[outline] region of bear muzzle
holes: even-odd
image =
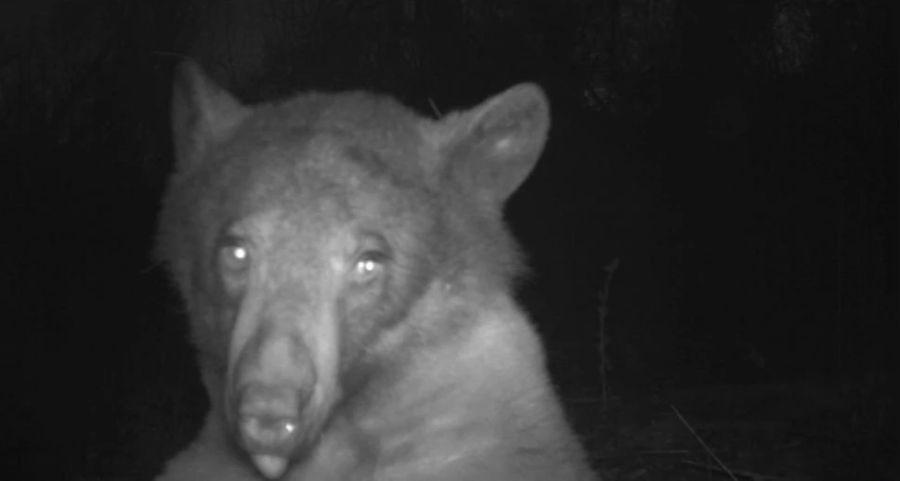
[[[301,455],[311,440],[316,436],[318,411],[311,399],[318,380],[317,370],[302,341],[289,335],[270,333],[249,346],[240,358],[236,372],[234,390],[231,394],[231,424],[239,445],[245,451],[261,473],[270,479],[280,477],[287,468],[290,460]]]

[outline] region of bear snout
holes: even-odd
[[[277,477],[287,469],[289,460],[297,456],[304,448],[316,429],[311,401],[318,380],[317,369],[303,340],[295,333],[279,329],[263,328],[240,351],[236,365],[230,398],[232,428],[238,443],[254,463],[262,474],[271,479]]]

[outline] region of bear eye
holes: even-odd
[[[239,274],[246,270],[250,263],[251,256],[249,247],[244,240],[232,237],[224,240],[221,245],[218,252],[218,260],[219,266],[224,274]]]
[[[356,261],[353,268],[353,274],[357,282],[362,283],[366,283],[371,281],[378,277],[382,274],[387,257],[384,253],[377,251],[366,251],[359,256]]]

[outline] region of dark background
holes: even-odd
[[[509,205],[509,218],[529,257],[532,273],[517,292],[546,340],[553,376],[596,465],[610,480],[631,473],[615,456],[669,442],[638,442],[628,429],[647,420],[639,413],[621,414],[615,406],[644,402],[681,406],[701,418],[713,409],[692,403],[716,387],[724,412],[740,412],[766,385],[766,407],[755,407],[803,436],[765,441],[721,434],[722,423],[706,426],[735,466],[751,464],[739,454],[807,448],[820,465],[791,471],[775,462],[755,464],[760,473],[802,473],[823,479],[896,479],[898,457],[896,404],[898,324],[898,93],[897,7],[889,0],[614,0],[452,1],[256,0],[208,1],[45,0],[5,2],[0,8],[0,149],[5,169],[4,302],[2,468],[22,479],[147,479],[192,438],[206,409],[177,296],[151,254],[158,200],[173,158],[167,117],[173,69],[183,58],[196,58],[221,82],[247,102],[278,98],[298,91],[361,88],[388,93],[428,115],[469,107],[519,81],[534,81],[546,88],[554,113],[548,149],[534,174]],[[600,293],[617,258],[601,329]],[[792,411],[818,413],[798,428]]]

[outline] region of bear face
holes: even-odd
[[[164,200],[160,229],[159,255],[168,266],[187,304],[201,368],[212,407],[206,432],[221,433],[223,450],[231,449],[238,464],[247,460],[266,478],[329,479],[337,473],[363,473],[375,479],[421,479],[423,471],[490,474],[516,472],[515,460],[501,459],[492,467],[465,447],[484,443],[506,454],[518,451],[516,426],[548,425],[535,438],[559,444],[576,471],[580,470],[580,450],[572,439],[545,375],[540,347],[524,319],[511,303],[509,289],[520,264],[515,246],[502,223],[502,205],[530,173],[541,151],[549,124],[548,105],[539,88],[526,84],[515,87],[472,110],[435,121],[419,117],[391,99],[364,93],[306,94],[282,102],[247,107],[207,80],[195,65],[186,64],[177,85],[173,113],[177,165]],[[482,431],[485,419],[523,416]],[[561,463],[553,453],[547,469]],[[169,474],[177,480],[179,469],[170,465]],[[494,369],[480,369],[484,362],[498,364]],[[189,462],[205,462],[196,453]]]

